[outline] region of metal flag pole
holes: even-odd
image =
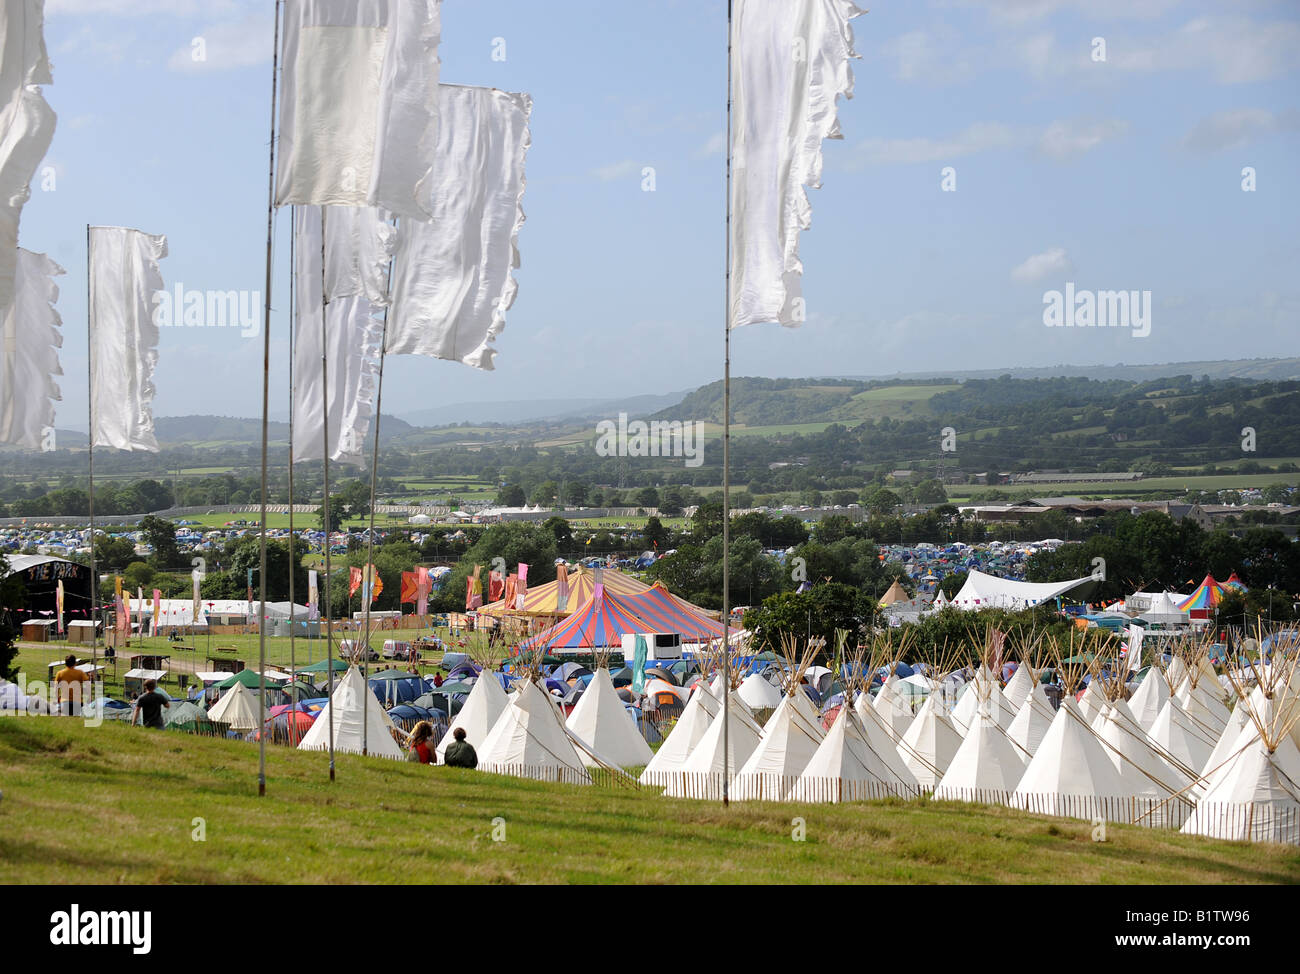
[[[295,577],[298,564],[296,537],[294,529],[294,478],[293,474],[294,384],[296,264],[296,233],[292,231],[295,225],[296,207],[291,207],[289,315],[288,335],[289,339],[288,359],[289,365],[288,468],[289,528],[289,578],[290,698],[289,737],[290,743],[296,744],[297,724],[297,691],[295,642],[296,620],[296,602]]]
[[[91,609],[90,618],[92,637],[92,666],[97,658],[97,621],[99,617],[97,575],[97,565],[95,547],[94,485],[93,468],[93,448],[95,436],[94,419],[94,371],[92,285],[91,280],[91,228],[88,224],[86,228],[87,252],[87,325],[88,359],[88,497],[90,564],[90,596]]]
[[[266,791],[266,641],[267,513],[268,475],[267,471],[270,343],[270,324],[273,271],[273,237],[275,204],[276,108],[280,14],[280,4],[278,0],[275,5],[269,160],[266,263],[263,332],[263,358],[259,557],[259,725],[258,796],[264,796]]]
[[[326,206],[320,206],[321,224],[321,320],[322,354],[321,361],[322,379],[323,461],[323,503],[322,507],[325,532],[325,591],[327,646],[327,674],[330,718],[328,724],[329,746],[329,777],[331,782],[335,781],[335,710],[333,697],[334,687],[332,651],[333,628],[332,624],[330,592],[331,582],[331,519],[329,481],[329,468],[330,448],[328,394],[328,338],[327,319],[328,297],[326,287]]]
[[[377,571],[373,564],[373,543],[374,539],[377,471],[379,452],[383,376],[389,308],[387,303],[383,310],[383,322],[377,384],[369,505],[369,524],[367,541],[366,564],[363,571],[369,583],[363,587],[364,609],[363,674],[367,691],[363,694],[363,756],[368,755],[368,703],[370,696],[368,681],[368,669],[371,629],[371,608],[374,598],[374,588]],[[392,257],[388,269],[389,302],[391,302]],[[399,591],[399,618],[401,604]]]
[[[732,42],[733,2],[728,0],[727,9],[728,40],[727,45],[727,146],[726,169],[726,252],[724,335],[724,397],[722,524],[723,552],[722,606],[723,638],[723,767],[722,800],[725,808],[729,803],[730,748],[729,743],[730,651],[729,632],[730,604],[729,581],[729,513],[730,509],[729,486],[730,392],[731,271],[731,222],[732,138]]]

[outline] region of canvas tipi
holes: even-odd
[[[529,674],[517,682],[516,691],[478,750],[479,770],[547,779],[556,778],[575,783],[589,784],[591,779],[580,756],[548,697]]]
[[[436,747],[437,759],[442,760],[446,749],[454,739],[454,731],[458,728],[464,728],[467,742],[476,747],[483,742],[508,704],[508,698],[496,674],[484,666],[463,704]]]
[[[302,750],[329,750],[329,728],[333,727],[334,750],[343,752],[368,755],[400,760],[405,756],[390,732],[391,722],[357,667],[353,665],[335,686],[334,692],[298,746]]]
[[[785,687],[776,708],[764,726],[761,739],[736,776],[730,795],[738,800],[783,798],[796,777],[802,772],[825,736],[818,713],[802,686],[805,672],[825,645],[825,641],[813,637],[800,652],[793,639],[788,637],[781,644],[786,663]]]
[[[256,695],[241,683],[236,682],[209,711],[208,716],[209,721],[228,724],[231,729],[240,732],[246,732],[259,729],[259,708]]]
[[[567,720],[568,729],[591,748],[619,767],[644,767],[652,760],[653,753],[615,690],[607,666],[601,665],[596,672]],[[580,752],[580,757],[587,766],[597,766],[598,762],[585,752]]]

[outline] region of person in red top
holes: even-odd
[[[443,684],[444,681],[440,672],[434,674],[433,683],[436,688],[440,688]]]
[[[429,721],[420,721],[413,728],[409,738],[408,760],[419,763],[433,765],[437,763],[435,747],[433,740],[433,727]]]

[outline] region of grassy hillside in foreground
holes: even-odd
[[[1129,827],[1109,827],[1107,842],[1092,842],[1088,823],[1035,817],[1005,809],[938,803],[819,806],[749,804],[723,809],[718,804],[664,799],[646,791],[553,785],[455,770],[341,755],[336,784],[328,783],[324,754],[269,749],[268,796],[256,798],[256,748],[248,744],[109,725],[90,729],[71,719],[0,718],[0,883],[41,883],[668,882],[1105,883],[1292,883],[1300,881],[1300,849],[1218,842]],[[791,841],[791,821],[798,815],[806,819],[806,842]],[[492,841],[493,818],[504,819],[506,842]],[[205,819],[206,841],[194,842],[195,818]]]

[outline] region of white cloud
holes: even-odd
[[[1103,120],[1099,121],[1077,121],[1073,122],[1057,121],[1052,122],[1038,139],[1037,148],[1041,153],[1059,161],[1067,161],[1094,149],[1106,141],[1124,135],[1128,129],[1128,123],[1121,120]]]
[[[1259,136],[1283,132],[1300,130],[1300,111],[1292,109],[1276,113],[1261,108],[1246,108],[1222,111],[1206,117],[1197,122],[1182,141],[1182,147],[1194,151],[1211,152],[1244,144]]]
[[[592,175],[602,182],[608,182],[640,175],[642,164],[632,160],[624,160],[603,167],[599,167],[590,171]]]
[[[269,62],[272,54],[274,27],[272,18],[262,13],[251,15],[237,22],[215,24],[204,28],[186,43],[173,52],[168,61],[168,68],[173,71],[192,73],[232,70]]]
[[[125,17],[155,16],[161,14],[184,17],[201,15],[206,16],[229,14],[240,10],[240,5],[230,0],[46,0],[45,11],[47,16],[56,17],[62,15],[103,15]]]
[[[986,60],[963,38],[950,29],[944,29],[935,34],[919,29],[887,41],[880,49],[885,57],[895,62],[894,77],[903,82],[918,82],[933,85],[953,84],[968,81],[976,75],[975,60]]]
[[[1064,248],[1054,247],[1040,254],[1033,255],[1011,271],[1012,280],[1020,282],[1032,282],[1051,277],[1058,277],[1072,272],[1073,266]]]
[[[702,159],[725,154],[727,142],[725,131],[720,131],[713,134],[708,141],[698,148],[695,153],[695,158]]]
[[[1300,46],[1300,24],[1290,21],[1263,23],[1244,18],[1201,17],[1189,22],[1173,33],[1144,46],[1115,40],[1108,44],[1108,63],[1121,70],[1138,72],[1210,70],[1217,82],[1224,84],[1248,83],[1267,80],[1293,72],[1300,63],[1295,56]]]
[[[846,163],[846,168],[859,168],[866,165],[947,161],[964,156],[1018,144],[1023,139],[1009,126],[995,121],[972,124],[956,135],[946,139],[917,138],[901,139],[868,139],[855,144],[851,151],[851,158]]]

